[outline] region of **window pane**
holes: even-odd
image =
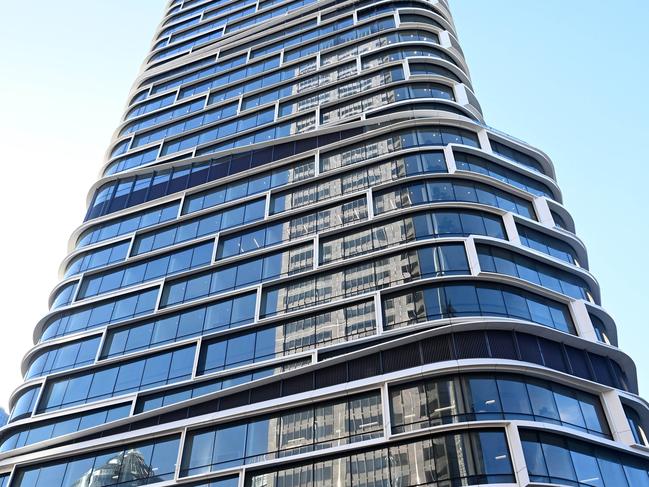
[[[553,393],[545,387],[541,385],[537,385],[530,383],[527,387],[534,414],[542,420],[559,420],[559,416],[554,399]]]
[[[520,414],[522,418],[527,419],[526,416],[531,415],[532,411],[525,384],[522,382],[514,379],[498,378],[497,383],[502,403],[503,411],[507,418],[515,419]]]
[[[512,470],[511,462],[505,436],[502,432],[479,432],[472,437],[476,440],[476,446],[480,455],[479,460],[480,468],[478,468],[477,474],[498,475],[506,475],[511,474]],[[496,481],[496,478],[489,481]]]
[[[468,403],[477,420],[496,419],[501,419],[503,414],[499,413],[502,409],[495,378],[486,377],[484,378],[471,378],[466,381],[468,386],[467,391]]]
[[[572,464],[571,456],[562,439],[557,437],[542,435],[543,443],[543,452],[545,457],[549,475],[561,481],[569,480],[576,481],[576,476]]]
[[[246,425],[236,425],[233,426],[221,428],[216,432],[214,452],[212,458],[212,464],[218,468],[224,468],[230,466],[242,465],[245,451]]]
[[[569,441],[569,446],[573,463],[578,481],[588,485],[597,487],[604,486],[599,469],[597,461],[593,454],[592,450],[585,445],[579,442],[573,442]]]

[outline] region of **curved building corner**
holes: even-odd
[[[617,325],[601,306],[599,284],[589,270],[587,252],[564,205],[551,160],[542,151],[485,124],[446,0],[171,0],[133,87],[95,184],[89,192],[87,217],[73,234],[47,314],[34,327],[34,345],[22,362],[25,383],[12,393],[8,422],[0,430],[0,487],[191,486],[214,487],[385,486],[558,485],[608,487],[649,487],[649,404],[638,395],[635,365],[617,345]]]

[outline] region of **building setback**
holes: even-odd
[[[61,266],[61,282],[50,296],[50,311],[35,327],[34,344],[21,363],[26,382],[11,394],[9,423],[0,430],[0,487],[191,486],[210,487],[544,485],[649,487],[649,446],[643,427],[649,420],[648,404],[638,396],[636,370],[630,358],[617,348],[616,324],[601,306],[599,285],[588,269],[587,253],[564,206],[551,161],[542,151],[485,125],[446,0],[174,0],[169,3],[108,151],[99,179],[90,191],[87,217],[70,239],[70,253]]]

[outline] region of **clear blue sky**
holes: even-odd
[[[576,219],[577,231],[589,249],[591,267],[602,286],[604,304],[618,322],[621,347],[637,361],[641,391],[649,396],[649,316],[641,309],[649,297],[649,263],[645,249],[649,236],[647,213],[649,209],[649,169],[644,142],[649,138],[648,103],[649,4],[648,0],[621,0],[611,3],[576,0],[450,0],[474,84],[489,124],[539,147],[553,158],[566,205]],[[18,365],[31,343],[31,329],[46,312],[47,296],[58,280],[57,269],[66,252],[69,234],[82,221],[87,190],[95,180],[110,137],[117,124],[131,84],[144,57],[165,4],[164,0],[69,0],[63,3],[33,0],[26,9],[23,1],[0,0],[3,22],[0,31],[0,144],[3,170],[0,203],[5,208],[0,253],[4,258],[0,288],[2,338],[0,342],[0,405],[6,405],[8,394],[21,382]]]

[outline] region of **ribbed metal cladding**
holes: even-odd
[[[97,181],[89,192],[87,217],[70,239],[70,253],[61,266],[61,282],[50,296],[50,312],[35,326],[34,345],[21,364],[26,382],[11,395],[11,419],[0,431],[0,487],[74,487],[155,485],[246,486],[396,486],[515,485],[648,486],[647,403],[638,396],[634,363],[617,347],[616,325],[600,304],[600,291],[561,195],[550,158],[536,148],[485,125],[446,1],[172,0],[133,88]]]

